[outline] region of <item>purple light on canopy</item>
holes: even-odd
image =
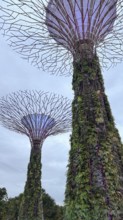
[[[80,52],[85,52],[85,46],[89,52],[96,52],[99,58],[101,66],[106,68],[122,61],[123,59],[123,12],[122,8],[123,4],[123,0],[44,0],[15,0],[1,0],[0,7],[0,28],[3,34],[9,40],[9,45],[13,47],[15,51],[19,52],[23,58],[29,61],[40,69],[47,70],[53,74],[70,75],[73,67],[72,62],[76,60],[76,55],[80,56]]]
[[[18,92],[11,94],[7,95],[7,96],[0,99],[0,123],[5,127],[9,129],[28,136],[32,145],[33,143],[34,145],[33,141],[37,140],[42,143],[48,136],[55,135],[67,132],[72,129],[71,128],[71,103],[68,99],[58,95],[41,91],[18,91]]]
[[[47,132],[51,129],[52,129],[55,124],[55,120],[49,116],[48,116],[44,114],[31,114],[24,116],[21,120],[22,124],[26,127],[30,134],[33,140],[39,139],[39,141],[42,137],[43,136],[47,136]]]
[[[51,37],[55,40],[58,44],[63,46],[73,53],[77,42],[81,42],[87,40],[88,40],[94,45],[96,45],[103,41],[105,37],[109,34],[112,29],[117,15],[116,14],[116,8],[117,0],[76,0],[50,0],[48,5],[46,9],[46,24]]]

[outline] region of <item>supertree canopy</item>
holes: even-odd
[[[19,220],[43,220],[42,196],[41,185],[41,151],[43,142],[48,136],[63,133],[69,131],[71,127],[71,106],[70,101],[66,98],[53,94],[45,93],[41,91],[20,91],[7,96],[0,99],[0,121],[2,125],[11,130],[24,134],[28,136],[31,142],[31,150],[30,161],[28,167],[27,181],[26,182],[23,199],[20,208]]]
[[[114,25],[115,20],[117,16],[116,10],[116,6],[117,0],[110,1],[108,0],[92,0],[80,1],[82,0],[74,1],[76,0],[68,1],[65,0],[59,1],[50,0],[48,6],[46,10],[47,11],[46,16],[46,23],[51,37],[60,45],[61,45],[67,49],[68,49],[75,57],[79,46],[81,47],[82,44],[86,43],[90,43],[89,47],[90,46],[94,47],[96,48],[105,38],[112,30]]]
[[[102,66],[107,67],[112,64],[115,64],[123,59],[123,27],[122,22],[123,18],[122,7],[122,0],[80,0],[42,0],[1,0],[0,7],[0,26],[3,31],[3,33],[7,38],[9,43],[16,51],[22,55],[22,57],[30,61],[35,66],[39,68],[47,69],[54,74],[71,74],[70,67],[72,67],[72,62],[76,57],[76,51],[83,50],[83,46],[88,47],[99,55]]]
[[[32,140],[38,139],[38,140],[46,138],[49,134],[49,132],[55,125],[55,120],[44,114],[30,114],[26,116],[24,116],[21,120],[22,124],[26,127]]]

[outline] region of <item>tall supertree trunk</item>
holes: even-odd
[[[74,98],[72,106],[73,116],[72,126],[73,126],[71,141],[71,146],[67,178],[67,182],[65,202],[65,220],[123,220],[123,147],[117,130],[115,127],[114,121],[104,88],[99,62],[96,55],[91,58],[82,57],[84,59],[74,62],[74,69],[73,82]]]
[[[24,193],[22,201],[20,208],[19,215],[19,220],[44,220],[43,215],[42,195],[41,180],[41,147],[42,147],[39,141],[34,141],[32,145],[31,153],[30,157],[30,161],[28,167],[27,179],[24,191]]]

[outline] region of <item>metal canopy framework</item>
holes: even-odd
[[[44,114],[30,114],[26,116],[24,116],[21,120],[22,124],[26,127],[29,132],[32,137],[33,140],[40,140],[42,137],[43,136],[47,134],[49,130],[51,130],[55,124],[55,120]]]
[[[68,132],[71,128],[71,102],[67,99],[62,96],[54,95],[56,94],[45,93],[41,91],[21,91],[14,93],[5,97],[1,98],[0,103],[0,120],[3,125],[4,126],[9,129],[24,134],[26,134],[30,139],[32,143],[34,140],[38,140],[42,141],[47,137],[50,135],[55,135],[61,133]]]
[[[63,46],[69,50],[74,55],[76,51],[76,46],[77,42],[81,44],[82,42],[87,40],[91,42],[95,47],[104,40],[107,35],[111,32],[113,28],[114,22],[117,16],[116,13],[116,6],[117,0],[111,0],[113,1],[105,0],[88,0],[84,1],[78,0],[79,1],[74,0],[70,1],[63,0],[59,1],[50,0],[48,6],[46,10],[47,11],[46,18],[46,23],[51,37],[55,38],[54,39],[58,44]]]
[[[123,2],[122,0],[111,0],[113,1],[105,0],[74,0],[70,1],[60,0],[45,0],[47,1],[39,0],[1,0],[0,7],[0,26],[9,43],[23,58],[29,60],[34,66],[47,70],[53,74],[69,75],[72,67],[73,56],[76,54],[76,44],[78,45],[77,41],[90,39],[92,43],[91,46],[94,45],[94,49],[99,57],[103,67],[108,67],[113,64],[113,65],[123,60],[123,14],[122,10]]]

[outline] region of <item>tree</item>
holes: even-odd
[[[8,198],[6,188],[0,188],[0,218],[1,220],[5,220],[4,216],[5,216],[7,208],[7,202]]]
[[[7,209],[6,216],[7,220],[18,220],[19,210],[23,195],[22,192],[20,195],[13,198],[9,198],[7,204]]]
[[[6,189],[4,188],[2,189],[0,189],[0,195],[2,199],[0,200],[0,220],[18,220],[19,212],[19,208],[23,198],[23,193],[20,194],[20,195],[13,198],[9,198],[8,200]],[[43,204],[44,218],[46,220],[63,220],[63,207],[61,206],[56,205],[55,201],[46,193],[44,189],[42,189],[43,200]],[[7,201],[6,199],[7,197]],[[2,203],[1,202],[2,200]],[[2,207],[1,205],[2,204]]]
[[[50,219],[55,220],[59,220],[63,219],[63,207],[61,206],[56,205],[55,201],[43,190],[43,204],[44,216],[45,220],[52,220]]]

